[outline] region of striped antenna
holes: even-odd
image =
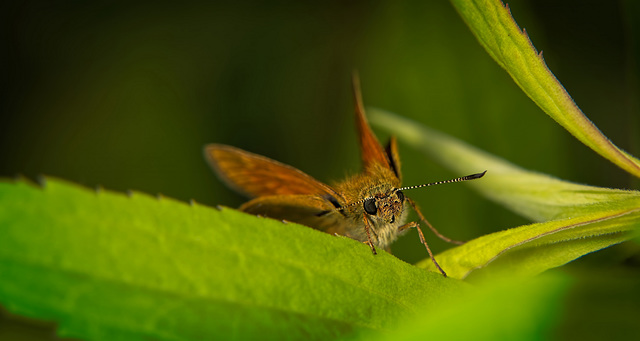
[[[431,186],[443,184],[459,182],[477,179],[483,177],[487,171],[486,170],[483,172],[470,175],[453,179],[420,185],[397,188],[396,191],[400,191],[404,190],[413,189]]]
[[[484,176],[487,171],[483,171],[485,172],[473,174],[449,180],[434,182],[427,184],[397,188],[393,188],[393,192],[402,191],[410,189],[446,184],[454,182],[468,181],[469,180],[479,179]],[[374,197],[368,197],[370,198],[365,198],[340,207],[335,208],[331,211],[341,211],[352,206],[359,205],[368,200]]]
[[[413,189],[431,186],[442,184],[459,182],[477,179],[483,177],[487,171],[486,170],[483,172],[470,175],[449,180],[442,181],[431,183],[413,186],[404,187],[400,188],[393,189],[394,192],[411,189]],[[350,207],[358,205],[364,203],[366,200],[374,198],[372,197],[368,197],[341,207],[336,208],[331,211],[340,211]]]

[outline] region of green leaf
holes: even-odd
[[[640,177],[640,161],[613,144],[581,111],[564,88],[548,68],[542,58],[542,54],[537,52],[525,31],[520,29],[512,17],[508,8],[499,0],[451,0],[453,5],[481,44],[489,54],[501,67],[505,69],[520,88],[545,112],[579,140],[599,154],[636,177]]]
[[[165,198],[157,198],[138,193],[126,195],[103,190],[94,191],[55,179],[47,179],[44,189],[22,181],[0,183],[0,303],[12,312],[40,319],[57,321],[60,335],[96,340],[127,339],[131,340],[274,339],[326,339],[369,331],[388,331],[396,322],[437,300],[465,289],[464,283],[407,264],[384,252],[373,256],[367,246],[347,238],[335,237],[306,227],[248,215],[231,209],[217,210],[197,204],[190,205]]]
[[[447,300],[425,310],[408,320],[395,331],[375,340],[522,340],[540,340],[549,339],[557,326],[564,302],[564,298],[570,286],[571,280],[562,274],[555,273],[528,279],[501,278],[478,286],[475,291],[461,294],[453,300]]]
[[[595,266],[567,268],[565,272],[571,275],[574,280],[571,290],[562,300],[564,302],[562,324],[555,334],[556,338],[560,340],[631,340],[640,338],[640,325],[637,320],[640,315],[640,294],[638,290],[640,286],[640,277],[636,266],[628,266],[632,263],[627,261],[626,264]]]
[[[610,213],[598,212],[576,218],[522,226],[479,237],[460,246],[447,250],[435,257],[450,277],[462,279],[492,278],[504,274],[516,277],[527,277],[536,275],[549,269],[561,266],[584,255],[631,239],[635,230],[640,226],[640,200],[630,201],[627,210]],[[434,268],[430,260],[425,260],[417,265],[427,268]]]
[[[487,170],[487,174],[480,180],[466,183],[482,194],[519,214],[535,221],[543,221],[568,218],[591,213],[595,210],[606,210],[619,208],[619,203],[640,198],[640,192],[627,190],[611,189],[577,184],[565,181],[540,173],[529,171],[447,135],[424,126],[418,123],[378,109],[373,109],[369,111],[370,121],[396,134],[401,140],[424,153],[460,175]]]
[[[583,255],[632,238],[631,231],[637,231],[640,224],[640,192],[609,189],[575,184],[525,170],[444,134],[430,129],[413,122],[379,110],[370,110],[371,121],[396,133],[400,139],[429,155],[461,175],[487,169],[487,173],[484,178],[466,183],[489,198],[525,216],[538,221],[553,220],[548,222],[524,226],[487,235],[473,240],[463,245],[446,251],[435,257],[449,276],[462,279],[474,273],[474,276],[487,276],[506,271],[514,275],[531,276],[551,268],[560,266]],[[433,269],[433,265],[428,259],[417,265]]]

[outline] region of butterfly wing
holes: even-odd
[[[334,211],[334,207],[331,203],[323,197],[318,195],[282,195],[278,196],[269,196],[256,198],[242,205],[239,209],[245,212],[256,215],[262,215],[281,220],[285,220],[309,226],[323,231],[330,227],[338,225],[338,219],[343,218],[340,213]]]
[[[399,169],[394,168],[394,162],[399,166],[397,155],[397,147],[394,139],[390,140],[389,151],[390,155],[385,151],[372,131],[369,125],[365,115],[360,86],[360,82],[357,73],[353,73],[353,89],[355,101],[355,112],[356,124],[361,150],[363,166],[365,171],[370,168],[373,164],[377,163],[386,167],[393,171],[399,179]]]
[[[205,155],[211,166],[220,178],[235,190],[249,197],[256,197],[286,195],[318,195],[322,197],[326,197],[329,202],[336,202],[342,197],[330,187],[295,168],[260,155],[254,154],[231,146],[216,144],[212,144],[205,147]]]

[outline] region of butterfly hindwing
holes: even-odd
[[[330,227],[336,225],[335,218],[341,218],[342,216],[334,210],[332,203],[323,196],[315,195],[280,195],[278,196],[269,196],[256,198],[242,205],[239,209],[245,212],[256,215],[261,215],[281,220],[291,221],[321,230],[325,230]]]

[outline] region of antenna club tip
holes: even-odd
[[[486,174],[487,170],[484,171],[480,173],[473,174],[468,176],[467,179],[470,180],[477,179],[482,177]]]

